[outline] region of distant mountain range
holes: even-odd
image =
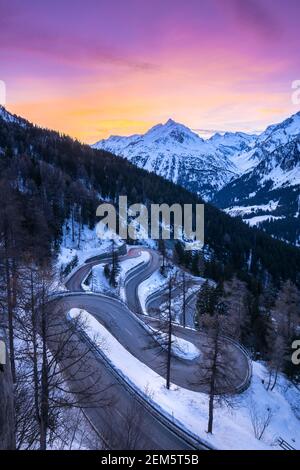
[[[206,141],[185,126],[170,119],[166,123],[155,126],[143,135],[135,135],[128,137],[112,136],[93,145],[96,149],[104,149],[127,159],[135,165],[160,175],[186,188],[221,208],[233,216],[240,216],[251,225],[258,225],[271,234],[295,244],[300,243],[300,112],[280,123],[270,126],[260,135],[249,135],[241,132],[220,134],[216,134]]]
[[[112,136],[108,139],[97,142],[93,147],[99,149],[104,149],[127,159],[137,166],[156,173],[196,193],[206,199],[211,199],[215,193],[240,174],[242,170],[240,164],[250,167],[256,163],[251,159],[247,163],[239,161],[239,154],[246,151],[250,151],[255,140],[255,136],[239,133],[227,133],[223,135],[217,134],[210,139],[205,141],[198,135],[185,126],[170,119],[166,123],[155,126],[143,135],[135,135],[127,137]]]
[[[257,165],[229,183],[216,193],[212,201],[219,207],[225,208],[226,212],[235,216],[240,216],[251,225],[258,225],[269,233],[299,245],[300,236],[300,112],[280,124],[271,126],[259,136],[251,153],[252,157],[258,161]]]

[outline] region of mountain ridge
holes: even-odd
[[[206,199],[210,199],[216,191],[220,189],[235,176],[239,174],[239,168],[230,158],[237,150],[243,150],[249,146],[254,137],[240,134],[236,138],[234,144],[226,144],[229,134],[224,137],[221,144],[216,145],[212,139],[205,140],[186,126],[169,119],[166,123],[153,126],[144,134],[136,134],[128,137],[112,136],[107,139],[102,139],[92,146],[93,148],[107,150],[127,159],[137,166],[152,171],[172,181],[185,187]],[[223,145],[223,150],[218,148]],[[201,178],[198,177],[201,172]]]
[[[205,140],[185,126],[170,119],[164,124],[158,124],[144,134],[125,137],[116,136],[96,142],[92,147],[105,149],[127,159],[137,166],[147,169],[188,189],[206,200],[210,200],[216,205],[232,215],[239,215],[248,223],[254,225],[259,224],[268,229],[269,233],[292,243],[300,244],[300,233],[297,229],[297,219],[299,199],[300,175],[299,151],[300,145],[300,111],[279,123],[270,125],[259,135],[234,132],[217,133]],[[273,200],[278,202],[272,214],[264,208]],[[288,218],[286,229],[282,220]]]

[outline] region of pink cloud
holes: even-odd
[[[300,67],[298,23],[300,8],[299,0],[190,0],[183,4],[182,0],[154,0],[150,1],[126,0],[63,0],[0,0],[0,48],[1,78],[7,82],[8,94],[15,111],[25,112],[28,117],[49,126],[53,125],[82,138],[87,138],[99,129],[108,129],[110,124],[117,121],[128,132],[142,129],[146,125],[171,115],[196,128],[225,128],[235,122],[253,121],[253,127],[267,121],[274,110],[290,113],[289,88],[292,81],[299,78]],[[56,116],[56,109],[60,110],[59,120]],[[88,110],[97,108],[99,113]]]

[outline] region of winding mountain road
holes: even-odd
[[[94,265],[109,262],[111,257],[102,256],[91,259],[77,269],[75,273],[67,280],[66,285],[69,293],[54,301],[54,308],[61,313],[67,314],[72,308],[80,308],[86,310],[98,320],[132,355],[163,377],[165,373],[166,353],[155,341],[141,320],[141,309],[138,294],[138,286],[160,267],[160,259],[158,254],[152,250],[141,248],[130,248],[127,254],[120,257],[120,261],[140,256],[142,250],[147,251],[149,255],[149,260],[138,264],[136,268],[129,271],[126,277],[125,286],[127,305],[116,298],[100,294],[96,295],[82,292],[82,283]],[[90,367],[101,372],[101,394],[105,388],[108,399],[113,397],[114,405],[109,407],[92,407],[85,409],[85,413],[95,429],[110,442],[111,448],[130,448],[131,444],[124,440],[128,426],[128,417],[131,410],[135,409],[136,422],[134,425],[139,438],[135,440],[134,448],[175,450],[199,448],[206,449],[206,444],[200,440],[196,442],[183,432],[178,432],[160,416],[152,411],[116,374],[107,364],[103,357],[95,352],[88,351]],[[186,360],[173,356],[172,361],[171,381],[176,385],[195,391],[207,391],[206,385],[199,385],[201,373],[201,359]],[[237,391],[249,381],[250,367],[248,357],[236,344],[228,342],[228,352],[231,359],[236,373],[232,377]],[[200,351],[206,340],[205,335],[201,335],[197,332],[177,326],[173,328],[176,335],[193,343]],[[219,392],[225,391],[222,384],[218,384]],[[152,322],[155,327],[155,319],[148,319],[147,323]],[[106,434],[110,428],[111,436]]]

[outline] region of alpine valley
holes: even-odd
[[[112,136],[93,145],[94,148],[106,150],[125,158],[135,165],[157,174],[193,192],[222,209],[232,216],[241,217],[247,224],[255,225],[276,237],[296,245],[300,245],[300,112],[280,123],[269,126],[261,135],[251,135],[240,132],[233,133],[229,132],[222,134],[218,133],[205,140],[187,127],[170,119],[164,124],[156,125],[143,135],[135,135],[127,137]]]

